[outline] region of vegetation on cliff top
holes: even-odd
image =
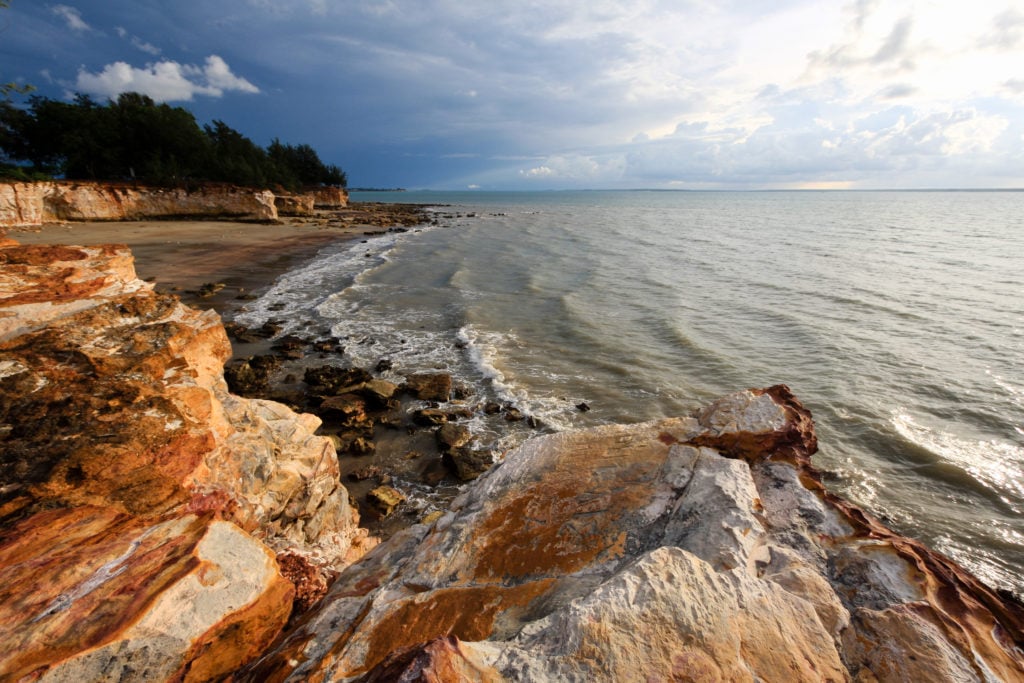
[[[275,139],[265,150],[220,120],[200,127],[192,113],[183,108],[155,103],[149,96],[127,92],[103,105],[84,95],[77,95],[73,101],[65,102],[37,96],[30,98],[28,108],[20,108],[8,101],[0,101],[0,176],[26,180],[57,176],[85,180],[136,180],[158,184],[176,184],[202,181],[225,182],[256,187],[282,187],[292,190],[312,186],[346,186],[346,175],[338,166],[324,164],[310,145],[286,145]]]

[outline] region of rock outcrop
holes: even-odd
[[[109,221],[186,218],[225,219],[266,222],[275,221],[278,217],[274,194],[266,190],[257,190],[221,185],[204,185],[194,189],[146,187],[127,184],[53,181],[49,182],[0,182],[0,227],[28,226],[67,221]]]
[[[543,436],[526,442],[489,471],[483,461],[448,511],[397,533],[374,549],[349,505],[332,442],[314,434],[320,420],[273,402],[230,395],[222,373],[231,349],[217,315],[193,310],[136,278],[127,247],[26,246],[0,241],[0,680],[293,681],[1015,681],[1024,680],[1024,607],[1008,595],[991,590],[949,559],[897,533],[825,489],[810,460],[817,446],[810,414],[783,386],[730,394],[691,416]],[[329,411],[348,419],[399,391],[363,371],[323,366],[304,374]],[[441,411],[421,408],[417,417],[436,427],[449,457],[472,455],[471,434]],[[450,377],[434,374],[408,377],[405,390],[443,400],[453,393]],[[399,515],[402,492],[382,483],[372,492],[382,514]],[[371,467],[352,479],[374,477]]]
[[[312,194],[302,195],[282,195],[278,194],[273,198],[278,215],[283,216],[310,216],[314,215],[314,197]]]
[[[313,435],[320,421],[271,402],[230,396],[221,371],[231,351],[223,326],[215,313],[194,311],[136,278],[130,253],[124,246],[76,247],[24,246],[0,241],[0,643],[0,680],[211,680],[229,673],[264,650],[288,620],[295,594],[294,581],[282,575],[275,555],[288,556],[289,575],[328,574],[360,556],[371,545],[340,484],[337,457],[329,439]]]
[[[1015,681],[1024,679],[1024,611],[1020,604],[987,588],[952,561],[890,531],[867,514],[825,492],[808,460],[817,447],[809,414],[783,386],[726,396],[695,416],[631,426],[613,426],[535,438],[507,456],[504,462],[474,482],[438,521],[397,534],[343,573],[321,604],[241,677],[247,680],[612,681],[653,680],[722,681]]]
[[[318,209],[340,209],[348,206],[349,197],[348,192],[344,189],[336,187],[322,187],[309,189],[304,192],[304,196],[312,196],[314,207]]]

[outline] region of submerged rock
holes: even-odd
[[[553,681],[710,680],[816,681],[889,680],[1021,680],[1024,608],[985,587],[952,561],[890,531],[862,511],[825,492],[808,460],[816,445],[809,413],[782,386],[727,396],[696,416],[556,434],[531,439],[470,485],[438,520],[395,535],[341,575],[316,612],[298,623],[272,651],[243,675],[243,680],[396,680],[434,671],[428,680]]]

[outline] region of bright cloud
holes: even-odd
[[[260,90],[247,80],[233,74],[225,61],[217,55],[210,55],[202,67],[194,65],[183,65],[173,61],[163,61],[137,68],[120,61],[108,65],[98,73],[90,73],[83,69],[79,71],[75,87],[80,91],[98,96],[114,97],[125,92],[138,92],[149,96],[158,102],[177,101],[191,101],[195,95],[222,97],[226,90],[257,94]]]
[[[69,28],[75,31],[89,31],[91,27],[84,21],[79,10],[69,6],[60,4],[53,7],[51,11],[65,20]]]

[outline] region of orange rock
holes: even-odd
[[[314,614],[294,626],[258,664],[238,675],[241,680],[490,680],[626,680],[765,681],[953,680],[1024,680],[1024,611],[1019,603],[990,591],[953,562],[887,530],[864,513],[824,492],[808,462],[817,445],[808,411],[782,386],[727,395],[692,418],[675,418],[639,425],[606,427],[537,437],[506,456],[502,463],[472,483],[440,519],[396,535],[338,578]]]
[[[279,572],[274,554],[285,551],[301,557],[322,579],[372,547],[339,481],[337,457],[329,440],[314,434],[320,420],[271,402],[230,396],[221,373],[231,347],[216,314],[192,310],[137,279],[126,247],[29,247],[0,245],[0,419],[0,600],[0,680],[40,674],[62,680],[140,675],[147,680],[209,680],[226,674],[259,654],[287,621],[296,590]]]

